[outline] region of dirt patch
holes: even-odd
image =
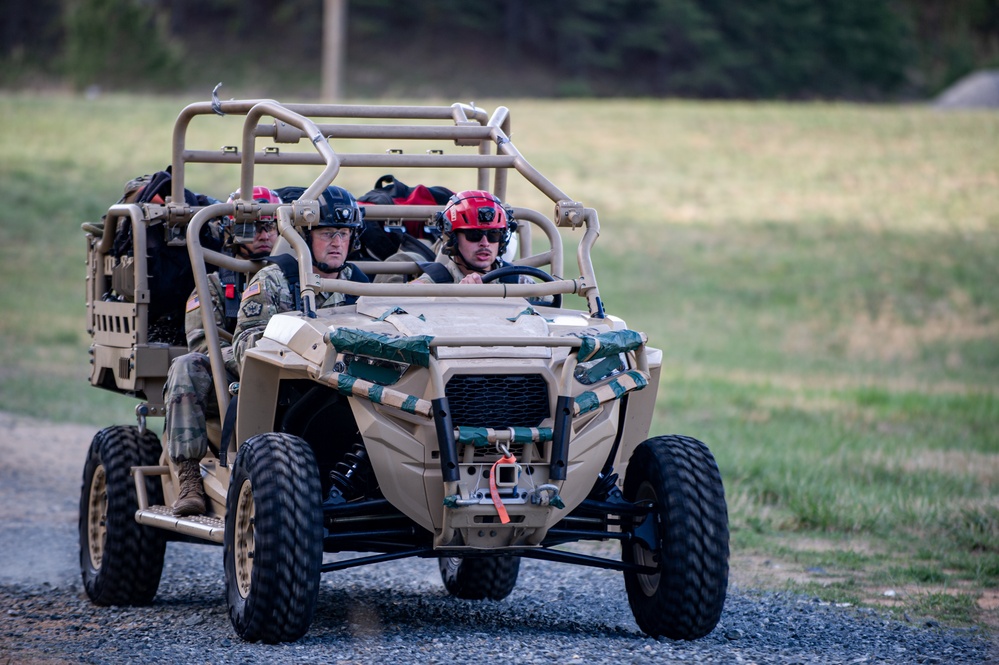
[[[902,458],[894,457],[881,451],[869,454],[866,463],[872,466],[879,466],[891,471],[899,470],[906,473],[923,473],[927,471],[950,475],[957,478],[971,479],[986,488],[999,485],[999,456],[992,453],[984,453],[966,450],[922,450],[917,454]],[[991,501],[984,501],[988,506]]]
[[[977,604],[982,610],[994,612],[999,611],[999,590],[991,589],[987,589],[978,600]]]
[[[750,554],[746,555],[732,555],[730,563],[730,581],[740,588],[754,588],[779,589],[794,585],[816,584],[826,586],[847,581],[849,577],[827,573],[824,569],[812,568],[767,556]]]
[[[999,324],[978,322],[973,316],[974,312],[962,314],[951,312],[935,313],[918,322],[906,322],[888,307],[874,319],[866,312],[859,313],[841,333],[848,357],[864,360],[875,360],[885,362],[914,359],[922,349],[930,345],[943,342],[955,344],[994,338],[999,334]],[[955,349],[947,359],[948,365],[956,369],[964,363]]]
[[[825,587],[849,582],[857,586],[850,590],[851,595],[859,596],[861,605],[897,609],[911,621],[929,619],[933,617],[911,616],[907,609],[917,605],[921,597],[939,594],[974,596],[978,611],[974,619],[995,634],[999,634],[999,590],[975,588],[971,584],[959,582],[948,586],[907,584],[887,586],[873,583],[865,572],[847,573],[801,563],[786,558],[750,553],[733,553],[730,562],[730,583],[744,589],[782,590],[808,586]],[[802,539],[784,544],[800,552],[844,551],[844,544],[814,539]],[[872,553],[863,542],[851,542],[848,549],[857,552]]]

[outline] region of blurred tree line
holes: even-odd
[[[760,0],[750,3],[721,0],[573,0],[477,2],[458,0],[349,0],[346,93],[379,95],[379,88],[405,93],[407,80],[434,79],[431,62],[440,63],[435,90],[449,94],[448,81],[464,68],[472,71],[463,84],[473,93],[477,74],[484,94],[586,96],[672,96],[702,98],[787,98],[894,99],[931,95],[973,69],[999,66],[999,0]],[[294,82],[318,91],[323,3],[318,0],[35,0],[31,3],[6,0],[0,47],[0,84],[12,88],[40,80],[114,89],[174,91],[210,85],[205,76],[232,81],[252,81],[264,92]]]

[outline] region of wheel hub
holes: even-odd
[[[634,544],[633,549],[635,562],[643,566],[660,569],[661,551],[653,550],[639,544]],[[660,584],[660,573],[650,575],[637,574],[636,578],[643,592],[650,597],[654,595]],[[646,482],[639,487],[636,499],[640,501],[651,501],[654,505],[658,506],[657,496],[651,484]],[[656,542],[661,542],[658,537]]]
[[[96,468],[92,477],[89,492],[89,501],[87,521],[88,529],[88,548],[91,564],[95,570],[99,570],[101,566],[105,547],[107,532],[107,488],[105,468],[101,465]]]
[[[255,544],[253,491],[250,482],[246,481],[241,486],[235,509],[236,513],[234,528],[234,549],[233,553],[235,574],[238,591],[244,599],[248,597],[250,592]]]

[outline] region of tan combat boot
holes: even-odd
[[[174,460],[177,465],[180,484],[179,495],[172,507],[174,514],[178,516],[197,515],[204,514],[206,507],[200,466],[198,460]]]

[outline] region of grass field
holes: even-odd
[[[725,479],[732,528],[733,577],[738,584],[787,587],[833,601],[886,605],[908,615],[958,624],[999,625],[999,159],[999,113],[942,113],[919,107],[696,103],[646,101],[550,102],[503,100],[511,110],[514,142],[524,155],[571,196],[600,211],[603,232],[594,257],[607,310],[647,333],[665,355],[654,433],[685,433],[709,444]],[[5,240],[0,249],[0,409],[97,425],[132,421],[131,401],[89,388],[83,301],[84,244],[79,224],[98,219],[129,178],[167,165],[173,120],[190,98],[0,96],[0,224]],[[229,181],[205,180],[194,188],[223,198],[236,185],[236,173]],[[359,194],[372,182],[343,181]]]

